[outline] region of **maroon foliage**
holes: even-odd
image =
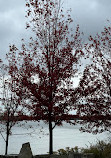
[[[80,104],[78,107],[78,114],[84,117],[84,121],[81,121],[81,124],[85,124],[85,125],[82,129],[84,131],[98,133],[96,132],[110,131],[111,127],[111,41],[110,43],[111,36],[111,27],[107,26],[108,27],[105,27],[103,33],[102,31],[100,35],[98,34],[93,38],[91,35],[89,38],[89,43],[86,45],[85,50],[90,56],[91,61],[91,64],[87,66],[86,67],[84,71],[83,76],[81,80],[79,86],[81,87],[77,88],[76,92],[78,91],[82,99],[79,100]],[[81,106],[81,105],[82,100],[85,104]]]
[[[23,107],[21,108],[19,104],[19,99],[13,90],[14,88],[15,90],[15,80],[12,80],[10,76],[9,75],[8,70],[9,72],[9,67],[6,65],[2,63],[0,69],[0,100],[1,105],[0,110],[0,123],[4,126],[1,126],[1,130],[0,132],[5,131],[6,133],[6,140],[4,137],[4,139],[6,143],[5,154],[9,153],[8,152],[8,148],[9,136],[11,134],[11,130],[14,125],[18,123],[18,121],[22,119],[22,120],[24,119],[20,116],[23,115]]]
[[[16,84],[15,90],[14,91],[19,98],[20,104],[27,108],[31,117],[37,120],[43,119],[47,121],[49,125],[50,145],[50,154],[52,154],[53,150],[52,142],[53,130],[56,125],[61,125],[63,120],[65,120],[71,110],[75,109],[73,105],[70,101],[72,97],[74,97],[72,92],[74,91],[73,85],[70,78],[74,77],[75,73],[78,72],[78,68],[76,66],[79,62],[80,59],[83,55],[80,35],[79,26],[77,26],[76,31],[74,35],[72,34],[70,28],[69,30],[69,25],[72,21],[70,14],[64,16],[60,1],[52,0],[37,1],[29,0],[26,4],[27,8],[28,6],[27,12],[27,16],[30,21],[27,25],[27,28],[31,28],[35,35],[32,37],[30,37],[31,42],[27,45],[22,39],[23,42],[21,51],[17,49],[15,45],[10,46],[10,54],[9,52],[8,57],[10,68],[9,72],[11,76],[12,80],[14,80]],[[75,66],[75,70],[73,67]]]

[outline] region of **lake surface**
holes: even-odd
[[[48,125],[45,124],[41,121],[39,126],[37,122],[32,122],[30,121],[26,124],[25,122],[25,127],[18,127],[17,125],[12,128],[12,135],[10,136],[9,143],[9,147],[8,154],[17,154],[19,153],[23,143],[30,142],[31,148],[34,155],[41,154],[45,154],[48,152],[49,144]],[[105,132],[101,134],[94,135],[89,133],[83,133],[79,131],[79,126],[72,126],[68,124],[64,123],[63,126],[59,127],[56,127],[53,132],[53,139],[54,151],[56,151],[61,148],[69,147],[73,147],[74,148],[76,146],[81,147],[85,147],[90,146],[90,143],[96,143],[97,139],[101,140],[105,140],[108,138],[108,134],[109,133]],[[0,136],[0,154],[4,154],[5,150],[5,143],[1,135]],[[5,138],[5,133],[2,133],[4,136]],[[42,128],[43,126],[43,130]]]

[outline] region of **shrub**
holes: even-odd
[[[79,151],[79,150],[78,146],[73,147],[75,148],[66,147],[65,149],[60,149],[57,151],[59,155],[68,155],[69,151],[70,152],[78,153]]]
[[[111,158],[111,142],[108,142],[108,143],[104,141],[99,141],[99,139],[95,145],[93,145],[91,144],[89,148],[85,149],[82,149],[82,153],[93,153],[94,154],[94,158]]]

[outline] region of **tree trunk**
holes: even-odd
[[[53,135],[52,122],[50,118],[49,121],[49,153],[50,155],[53,154]]]
[[[8,151],[8,146],[9,134],[9,125],[8,124],[10,123],[7,123],[7,127],[6,140],[6,146],[5,151],[5,155],[7,155]]]
[[[8,152],[8,148],[9,136],[9,110],[8,113],[8,117],[6,126],[7,130],[6,131],[6,145],[5,150],[5,154],[6,156]]]

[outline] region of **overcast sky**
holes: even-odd
[[[4,59],[6,53],[7,53],[9,46],[9,44],[13,44],[14,42],[18,47],[20,44],[21,37],[22,38],[28,37],[30,33],[25,30],[25,26],[26,20],[25,16],[26,14],[25,0],[0,0],[0,58],[3,59]],[[64,0],[64,7],[67,9],[71,8],[72,10],[72,17],[74,21],[74,25],[79,24],[80,26],[81,31],[83,31],[84,32],[86,37],[90,34],[94,35],[95,34],[98,32],[102,31],[103,27],[107,24],[107,19],[111,20],[111,0]]]

